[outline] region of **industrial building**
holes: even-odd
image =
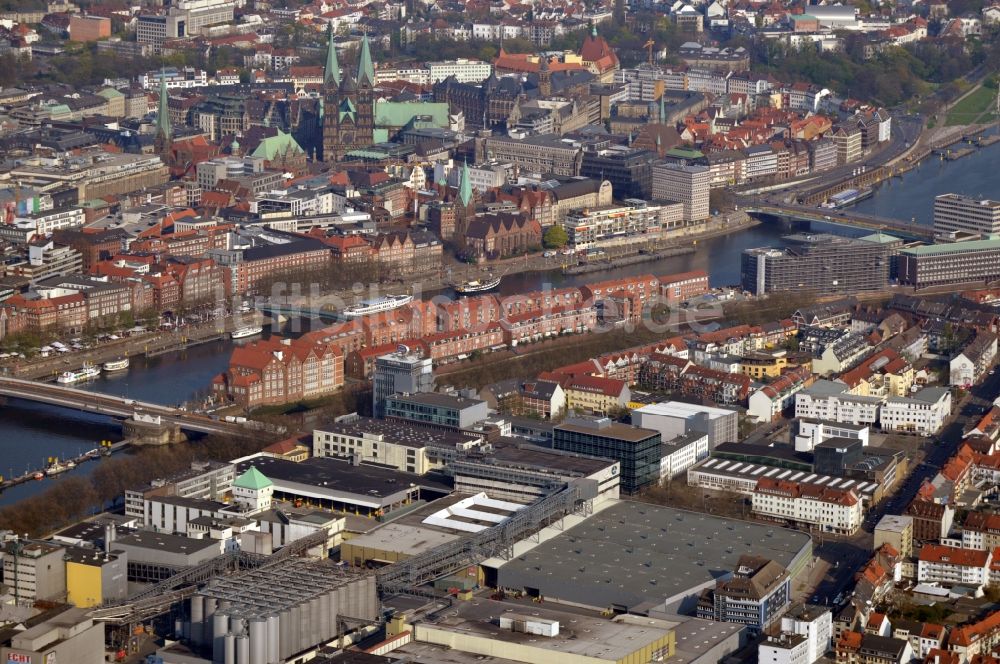
[[[449,486],[431,477],[405,473],[376,465],[350,462],[331,458],[314,458],[298,463],[266,456],[257,456],[239,461],[238,470],[241,474],[252,465],[273,483],[273,498],[278,501],[293,502],[297,500],[322,509],[365,515],[385,514],[421,498],[437,498],[448,494],[452,490]]]
[[[488,408],[486,402],[476,398],[432,392],[393,394],[384,400],[384,417],[388,419],[401,419],[432,426],[460,429],[468,428],[488,417]]]
[[[751,496],[756,489],[759,479],[765,477],[777,480],[809,484],[843,490],[851,489],[861,498],[864,504],[871,504],[880,500],[886,488],[876,481],[838,477],[802,470],[796,470],[761,464],[715,458],[710,458],[687,470],[688,484],[705,489],[733,492]]]
[[[661,612],[694,613],[701,590],[714,587],[721,570],[734,571],[742,555],[757,555],[775,561],[795,577],[812,559],[812,542],[808,534],[777,527],[695,513],[667,507],[624,501],[611,504],[567,530],[544,529],[537,542],[521,542],[510,561],[497,558],[483,562],[487,584],[582,606],[651,615]]]
[[[504,522],[511,516],[522,509],[524,505],[490,498],[484,493],[474,495],[456,494],[433,502],[364,534],[353,537],[341,545],[341,560],[355,566],[369,565],[378,566],[394,563],[425,553],[441,545],[459,542],[469,536]]]
[[[758,296],[787,291],[814,291],[826,293],[851,293],[882,290],[887,287],[889,275],[889,262],[888,249],[884,244],[829,234],[796,234],[782,238],[789,246],[783,249],[771,248],[746,249],[741,256],[741,282],[743,289]]]
[[[439,645],[486,658],[499,657],[528,664],[569,664],[575,662],[598,664],[638,663],[670,660],[676,652],[675,622],[632,616],[619,616],[612,620],[576,612],[572,613],[540,607],[486,600],[474,602],[459,602],[441,618],[414,621],[410,626],[414,641]]]
[[[660,432],[663,441],[694,433],[702,433],[707,435],[710,449],[722,443],[738,441],[739,413],[733,409],[715,407],[676,401],[669,401],[647,405],[632,411],[631,420],[633,425]]]
[[[56,600],[66,593],[66,578],[63,560],[65,548],[48,542],[14,539],[5,542],[0,550],[4,582],[17,602],[33,603],[37,601]]]
[[[139,531],[119,538],[114,543],[115,550],[122,550],[127,557],[127,573],[129,582],[146,583],[157,582],[167,578],[178,571],[207,561],[223,553],[221,541],[208,538],[196,539],[174,534]]]
[[[394,420],[378,420],[364,417],[342,418],[315,429],[313,433],[313,457],[359,458],[363,462],[371,462],[393,467],[400,471],[419,474],[424,474],[443,465],[444,461],[462,451],[468,451],[482,443],[482,436]]]
[[[357,572],[330,563],[291,558],[278,564],[227,577],[218,577],[190,599],[189,618],[184,628],[192,647],[211,653],[213,662],[237,662],[249,664],[280,664],[333,639],[351,629],[376,622],[379,606],[374,575]]]
[[[83,609],[71,608],[56,613],[36,623],[10,637],[10,647],[0,647],[0,661],[12,664],[55,664],[64,662],[74,664],[105,664],[104,637],[104,624],[94,621]]]
[[[603,459],[535,446],[515,439],[502,439],[495,443],[493,453],[488,455],[468,455],[450,462],[449,466],[454,478],[456,491],[469,494],[485,492],[493,498],[528,503],[538,499],[574,479],[581,478],[596,480],[598,487],[596,502],[619,498],[620,462],[610,459]]]

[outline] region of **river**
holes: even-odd
[[[1000,199],[1000,143],[995,143],[989,147],[978,149],[972,154],[950,163],[936,156],[929,157],[899,178],[888,180],[877,189],[874,196],[850,208],[862,213],[907,220],[915,219],[919,224],[933,225],[933,205],[935,196],[946,193],[957,193],[979,198]],[[954,148],[966,147],[961,143]]]
[[[0,407],[0,474],[21,473],[28,467],[39,468],[48,456],[75,456],[96,446],[101,439],[119,439],[120,426],[106,418],[13,400]],[[879,187],[873,197],[854,207],[861,212],[906,219],[914,217],[921,223],[931,224],[934,195],[952,192],[1000,199],[1000,180],[996,173],[1000,160],[1000,144],[996,144],[952,163],[931,158],[908,173]],[[610,271],[565,277],[557,272],[510,275],[503,280],[500,293],[505,295],[541,289],[547,284],[556,287],[578,285],[597,280],[648,273],[659,275],[698,269],[708,270],[713,287],[739,283],[740,254],[746,248],[781,245],[781,230],[763,224],[734,234],[704,240],[698,244],[696,253]],[[205,392],[211,378],[225,368],[233,342],[220,341],[152,359],[134,358],[127,374],[99,378],[85,388],[163,404],[176,404]],[[9,504],[39,491],[58,479],[24,484],[0,494],[0,505]],[[87,462],[71,473],[90,473],[99,462]]]

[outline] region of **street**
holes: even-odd
[[[943,465],[956,451],[962,439],[963,432],[976,423],[1000,392],[1000,374],[988,374],[982,384],[976,386],[956,405],[953,417],[938,436],[925,442],[922,447],[926,454],[923,462],[915,466],[894,493],[870,511],[860,532],[851,538],[836,538],[820,535],[815,543],[815,554],[820,560],[810,582],[818,584],[807,599],[821,604],[832,604],[837,595],[842,593],[846,596],[853,583],[854,576],[872,556],[873,535],[874,527],[885,514],[902,514],[913,499],[922,483],[934,477]],[[826,573],[817,580],[822,565],[826,566]]]

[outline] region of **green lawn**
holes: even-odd
[[[955,126],[971,124],[978,122],[989,122],[992,118],[992,112],[995,101],[995,91],[984,87],[980,87],[962,100],[947,114],[946,126]]]

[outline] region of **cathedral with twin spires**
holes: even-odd
[[[375,72],[367,36],[363,38],[356,77],[349,72],[341,72],[331,29],[328,34],[328,50],[324,74],[322,137],[322,160],[328,162],[340,161],[350,151],[374,144],[375,106]]]

